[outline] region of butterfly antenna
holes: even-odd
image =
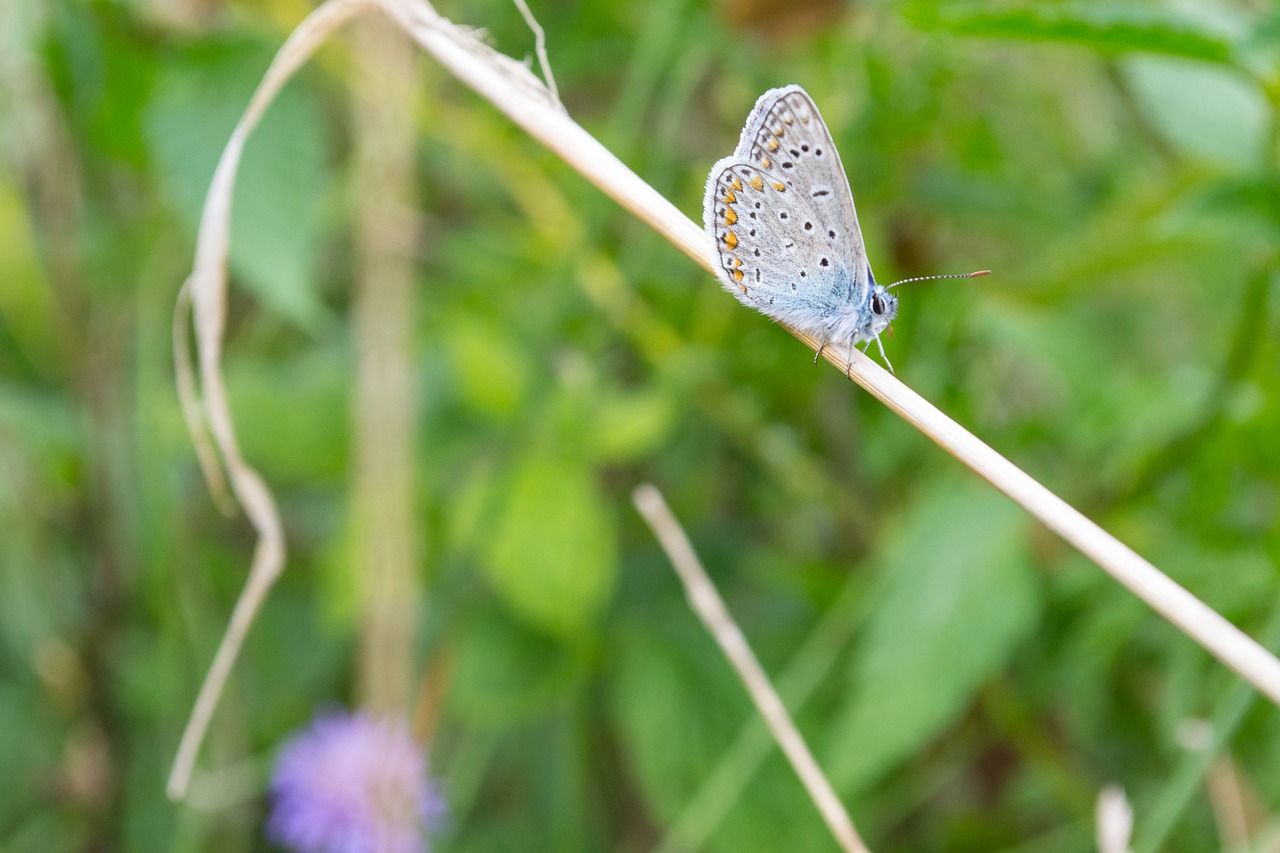
[[[982,270],[964,274],[950,274],[923,276],[905,279],[886,286],[885,290],[907,283],[929,280],[956,278],[973,278],[986,276],[991,274],[991,270]]]

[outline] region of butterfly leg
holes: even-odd
[[[851,374],[852,358],[846,358],[846,377],[851,379]],[[869,339],[863,347],[863,352],[865,353],[870,344]],[[850,352],[852,348],[857,343],[850,343]]]
[[[879,335],[874,339],[879,349],[882,359],[891,374],[896,375],[892,365],[884,351],[883,345],[880,340]]]
[[[817,365],[820,358],[827,344],[827,339],[824,339],[821,343],[815,355],[814,362],[815,366]]]

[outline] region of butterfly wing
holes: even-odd
[[[744,127],[735,155],[741,160],[763,164],[768,158],[770,169],[784,177],[784,182],[807,195],[815,212],[827,227],[827,233],[836,249],[837,255],[853,266],[861,267],[863,272],[869,272],[863,240],[849,183],[831,134],[815,103],[802,87],[792,85],[767,91],[758,100]],[[867,284],[864,276],[858,284]]]
[[[791,86],[764,93],[749,116],[735,154],[718,162],[712,169],[704,202],[704,219],[708,233],[716,242],[721,282],[742,301],[774,318],[822,336],[834,326],[833,314],[863,309],[871,275],[848,183],[832,138],[815,105],[801,87]]]

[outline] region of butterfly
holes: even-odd
[[[875,342],[892,372],[880,338],[898,313],[898,299],[888,290],[913,278],[884,287],[875,281],[866,253],[848,181],[830,132],[815,103],[801,87],[793,85],[767,91],[760,97],[747,120],[735,153],[715,163],[708,178],[704,202],[704,224],[717,249],[717,276],[725,288],[746,305],[787,326],[811,334],[820,341],[819,357],[828,342],[853,346]],[[931,276],[926,278],[974,277],[988,271],[961,275]]]

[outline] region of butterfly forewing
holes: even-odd
[[[715,164],[708,185],[704,213],[707,228],[716,241],[723,281],[743,301],[776,318],[802,326],[811,326],[835,305],[860,304],[865,296],[869,273],[849,187],[831,136],[811,99],[798,86],[772,90],[761,97],[746,124],[735,154]]]

